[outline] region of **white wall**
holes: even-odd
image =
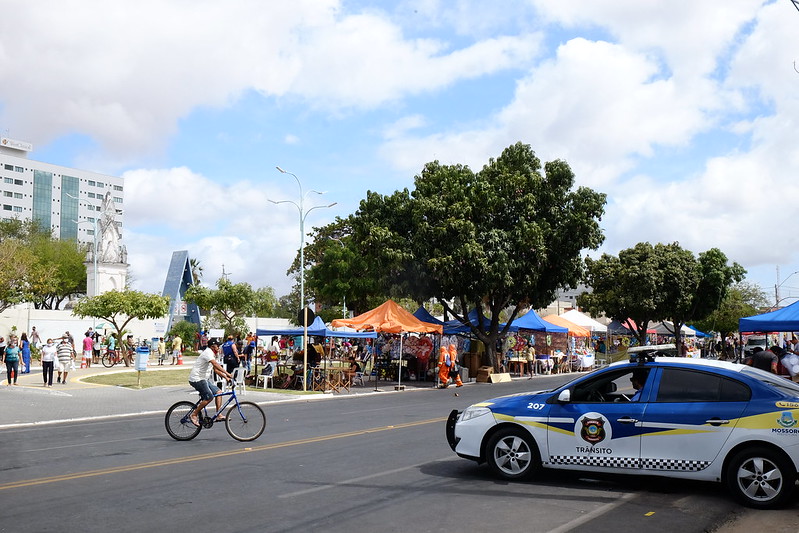
[[[106,323],[102,320],[89,318],[81,319],[75,316],[68,310],[38,310],[24,306],[19,306],[0,313],[0,335],[7,338],[15,325],[18,336],[23,332],[30,333],[32,326],[36,326],[38,332],[44,342],[48,337],[58,338],[68,330],[76,341],[82,339],[88,328]],[[126,327],[136,339],[148,340],[154,337],[164,336],[167,317],[159,319],[142,321],[134,319]],[[245,319],[252,332],[259,328],[266,329],[275,329],[292,327],[288,319],[267,318],[257,318],[253,317]],[[104,333],[109,334],[114,331],[110,324]]]

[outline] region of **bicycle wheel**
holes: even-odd
[[[266,417],[264,412],[257,404],[250,402],[241,402],[236,406],[232,406],[228,411],[226,415],[225,425],[230,436],[239,441],[251,441],[256,439],[264,432],[266,421]]]
[[[104,367],[109,368],[113,367],[114,366],[116,362],[115,358],[111,355],[107,353],[102,356],[102,357],[101,361]]]
[[[195,426],[190,419],[190,415],[195,407],[194,403],[187,401],[183,401],[177,403],[170,407],[165,416],[165,426],[167,431],[172,438],[182,441],[187,441],[192,439],[198,435],[202,427]]]

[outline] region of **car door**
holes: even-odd
[[[659,369],[642,422],[641,456],[643,469],[660,472],[677,471],[700,471],[708,467],[718,455],[747,405],[751,395],[750,388],[741,382],[719,374],[689,368],[665,367]]]
[[[630,401],[635,393],[630,384],[632,372],[632,366],[620,370],[604,372],[595,377],[579,382],[569,389],[570,401],[554,401],[550,408],[547,428],[548,466],[556,468],[608,471],[623,469],[638,469],[640,456],[640,429],[637,425],[647,404],[643,401]],[[641,397],[646,398],[648,381],[641,390]]]

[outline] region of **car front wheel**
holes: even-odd
[[[745,505],[755,508],[764,509],[777,507],[784,503],[793,493],[796,477],[796,472],[791,462],[782,455],[765,447],[757,447],[741,451],[734,456],[728,464],[726,474],[726,482],[729,489],[738,500]]]
[[[499,431],[490,438],[487,449],[487,458],[490,468],[501,477],[510,480],[524,479],[533,474],[540,466],[540,459],[538,449],[534,441],[530,435],[519,429],[508,428]]]

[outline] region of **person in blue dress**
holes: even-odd
[[[22,366],[21,373],[27,374],[30,373],[31,353],[30,344],[27,337],[26,333],[22,332],[20,339],[20,347],[22,358]]]

